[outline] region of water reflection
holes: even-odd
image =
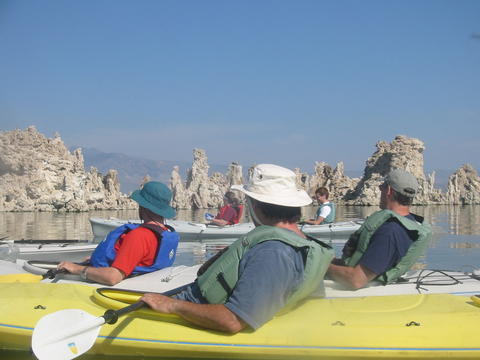
[[[434,226],[434,236],[425,255],[420,258],[414,268],[446,269],[468,271],[480,267],[480,206],[417,206],[411,211],[423,216]],[[0,213],[0,237],[5,233],[9,239],[18,240],[23,239],[46,240],[88,240],[93,238],[89,221],[90,217],[137,219],[137,211],[132,210],[128,211],[121,211],[94,211],[86,213]],[[189,265],[202,263],[228,243],[212,242],[183,242],[179,248],[176,265]],[[366,217],[378,209],[378,207],[338,206],[337,211],[337,220],[342,221]],[[182,210],[178,212],[178,219],[201,222],[206,211],[215,212],[211,210]],[[5,351],[0,349],[0,357],[19,360],[29,360],[35,358],[30,354],[25,352]],[[303,209],[303,215],[308,218],[315,214],[316,207],[308,207]],[[336,254],[340,255],[343,244],[333,244]],[[105,358],[100,356],[88,356],[84,358],[99,360]]]
[[[136,210],[127,210],[107,211],[103,210],[80,213],[30,212],[0,212],[0,237],[15,240],[93,240],[93,235],[89,221],[90,217],[129,219],[138,219],[138,214]],[[447,206],[437,205],[435,206],[414,206],[411,211],[423,216],[433,225],[435,233],[441,234],[446,233],[456,235],[475,235],[480,234],[480,206]],[[337,221],[342,221],[363,218],[378,210],[378,207],[352,206],[337,206]],[[201,210],[179,210],[177,217],[180,220],[203,222],[205,212],[216,212],[210,208]],[[302,213],[305,218],[313,217],[317,208],[312,206],[303,208]],[[244,221],[249,220],[244,216]]]
[[[433,226],[434,234],[426,255],[420,259],[419,266],[425,266],[443,268],[456,268],[460,265],[468,263],[476,264],[480,258],[480,206],[415,206],[412,211],[425,217]],[[90,217],[133,219],[139,218],[136,210],[120,210],[118,211],[94,211],[86,213],[0,213],[0,236],[6,234],[8,239],[17,240],[25,239],[30,240],[86,240],[93,241],[93,235],[89,221]],[[227,245],[205,241],[199,242],[181,243],[176,263],[186,265],[197,264],[203,262],[218,250],[219,246]],[[378,207],[338,206],[337,211],[337,221],[344,221],[366,217],[378,209]],[[190,221],[203,222],[205,212],[216,212],[212,209],[206,210],[179,210],[177,219]],[[302,209],[304,218],[313,217],[317,207],[306,207]],[[337,256],[341,254],[342,245],[333,243]]]
[[[454,243],[450,243],[450,248],[455,249],[465,249],[476,248],[480,248],[480,243],[464,242],[452,242]]]
[[[416,206],[412,207],[412,212],[416,213],[425,217],[434,227],[437,232],[444,232],[455,235],[476,235],[480,234],[480,206],[476,205],[437,205],[433,206]]]
[[[452,206],[447,209],[449,210],[448,217],[448,222],[450,226],[449,232],[453,234],[472,235],[479,234],[480,230],[480,206]]]

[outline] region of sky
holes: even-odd
[[[205,149],[210,164],[226,164],[235,161],[246,167],[256,163],[273,163],[312,172],[316,161],[323,161],[333,166],[343,160],[346,170],[362,170],[379,140],[391,142],[397,134],[420,139],[425,143],[425,169],[456,169],[468,162],[480,171],[480,0],[337,1],[303,0],[182,1],[170,0],[141,1],[99,0],[68,1],[0,0],[0,130],[24,129],[31,124],[50,138],[57,132],[66,144],[160,160],[191,161],[193,148]]]

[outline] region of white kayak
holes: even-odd
[[[72,241],[44,241],[30,242],[7,240],[0,241],[0,259],[14,260],[16,259],[52,261],[57,260],[80,261],[91,254],[98,244],[86,241],[82,242]]]
[[[245,234],[254,229],[254,224],[250,222],[224,226],[209,225],[201,223],[177,220],[168,220],[167,224],[173,227],[180,235],[182,241],[204,241],[220,239],[235,239]],[[338,222],[330,224],[312,225],[299,225],[300,229],[305,233],[314,237],[332,239],[337,238],[341,242],[345,242],[349,235],[361,227],[363,220],[351,220],[353,221]],[[89,219],[95,239],[103,239],[111,231],[117,227],[127,223],[135,223],[139,224],[141,220],[123,220],[114,218],[110,219],[93,217]]]
[[[52,283],[56,284],[69,283],[86,284],[95,287],[110,287],[106,285],[82,280],[79,275],[64,273],[55,274],[54,277],[46,277],[48,271],[57,267],[58,261],[49,261],[27,260],[18,259],[14,262],[0,260],[0,283],[9,282],[30,282]],[[111,287],[125,289],[142,291],[147,292],[163,292],[189,284],[195,280],[197,271],[200,265],[188,266],[180,265],[165,268],[148,274],[130,277]]]
[[[325,280],[323,286],[319,286],[318,291],[311,295],[314,297],[343,298],[378,296],[445,293],[464,296],[480,294],[480,270],[475,270],[471,272],[463,272],[447,270],[436,270],[425,269],[409,271],[402,277],[402,281],[387,285],[373,281],[367,287],[357,290],[350,290],[331,280]],[[128,278],[117,284],[113,288],[146,292],[162,292],[188,284],[194,281],[200,265],[188,266],[181,265],[167,268],[147,274]],[[7,277],[13,281],[17,280],[26,282],[61,283],[84,283],[78,275],[64,274],[57,274],[54,279],[42,279],[39,275],[43,275],[50,269],[56,268],[56,262],[29,261],[17,260],[17,262],[0,261],[0,282],[4,282]],[[89,286],[106,287],[106,285],[88,282]],[[30,281],[31,275],[38,275],[37,280]]]
[[[65,260],[75,262],[81,262],[94,251],[98,244],[93,242],[59,241],[45,241],[29,242],[8,240],[4,240],[0,242],[0,260],[15,261],[18,259],[25,260],[54,261],[60,261]],[[219,239],[206,242],[180,242],[177,249],[177,255],[184,253],[193,255],[194,261],[201,262],[226,246],[230,245],[232,241]]]

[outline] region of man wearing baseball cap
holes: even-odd
[[[369,216],[359,230],[350,236],[343,250],[343,255],[341,259],[334,259],[328,270],[328,276],[350,288],[357,289],[364,287],[369,281],[375,279],[387,284],[396,280],[411,268],[411,267],[424,252],[432,233],[431,229],[421,216],[410,213],[410,207],[419,187],[417,180],[413,175],[401,169],[394,169],[388,173],[384,181],[380,186],[381,193],[380,206],[381,210]]]
[[[296,189],[296,174],[288,169],[270,164],[261,164],[254,167],[249,183],[245,185],[234,185],[231,189],[243,192],[246,196],[248,209],[256,227],[206,263],[200,269],[196,281],[186,290],[172,298],[157,294],[146,294],[141,299],[154,309],[162,313],[175,314],[194,324],[206,328],[231,333],[235,333],[247,327],[255,330],[271,318],[281,309],[287,309],[293,306],[316,290],[321,283],[333,255],[332,249],[327,245],[302,233],[296,224],[301,215],[301,207],[310,204],[312,200],[304,190]]]
[[[143,188],[133,192],[130,197],[139,204],[139,217],[143,221],[143,225],[133,224],[125,224],[110,232],[107,236],[96,248],[92,254],[87,265],[74,263],[66,261],[60,263],[57,269],[64,269],[70,273],[80,275],[82,279],[109,285],[114,285],[132,274],[139,274],[151,272],[172,265],[175,259],[179,236],[172,227],[165,225],[165,218],[173,218],[176,214],[175,210],[170,206],[171,190],[161,182],[151,181],[144,184]]]

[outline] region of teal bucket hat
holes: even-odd
[[[170,203],[172,195],[171,190],[161,182],[151,181],[146,183],[145,183],[142,189],[134,191],[130,196],[130,198],[136,201],[141,206],[148,209],[157,214],[166,218],[171,218],[175,217],[176,213],[175,209],[170,206]]]

